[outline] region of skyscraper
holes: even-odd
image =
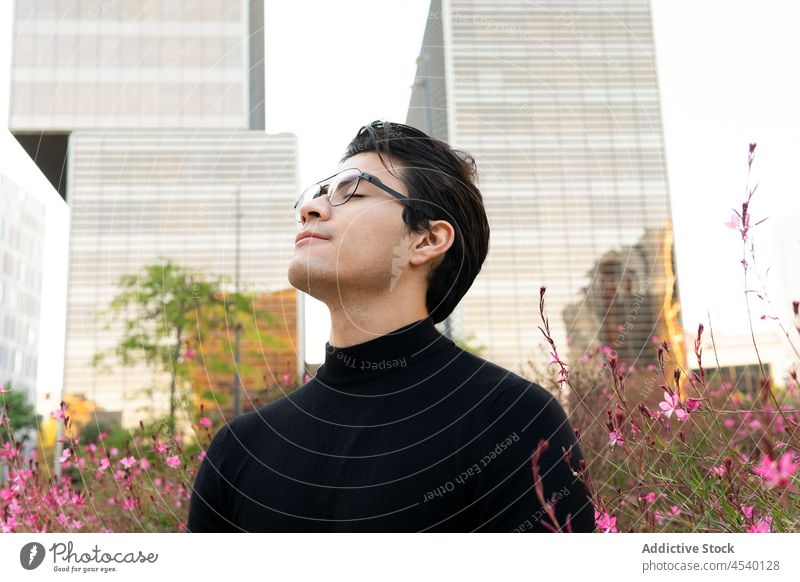
[[[637,280],[649,279],[648,293],[669,291],[670,308],[656,317],[676,317],[677,295],[662,262],[630,257],[647,232],[650,258],[667,256],[672,261],[670,207],[649,1],[599,2],[589,0],[537,3],[515,0],[499,3],[488,0],[432,0],[406,122],[475,155],[491,230],[490,252],[479,276],[453,315],[455,335],[471,334],[488,349],[482,355],[512,370],[521,371],[543,341],[538,310],[539,286],[546,285],[546,308],[557,345],[566,353],[566,346],[577,339],[592,343],[602,342],[602,326],[624,324],[627,313],[597,313],[593,306],[579,300],[598,274],[592,270],[613,250],[622,275],[635,264]],[[646,346],[650,334],[639,333],[628,341]],[[647,304],[663,306],[662,298],[652,297]]]
[[[163,413],[168,406],[162,395],[156,399],[143,397],[142,389],[167,385],[147,367],[116,367],[110,374],[91,367],[91,356],[114,345],[120,329],[103,330],[96,316],[115,294],[120,274],[138,272],[142,266],[167,259],[208,274],[235,277],[238,272],[243,291],[272,292],[290,287],[277,249],[290,247],[296,227],[287,209],[297,189],[296,140],[292,134],[264,134],[263,1],[194,0],[190,2],[18,0],[16,4],[13,75],[10,128],[72,208],[65,376],[65,391],[80,392],[103,408],[123,411],[123,425],[130,426],[151,414]]]

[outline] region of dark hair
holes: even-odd
[[[389,172],[384,153],[395,165],[400,165],[398,178],[407,186],[410,197],[421,200],[425,215],[413,204],[404,204],[403,219],[408,231],[421,232],[430,228],[430,220],[444,220],[450,223],[456,232],[454,242],[436,266],[429,272],[425,306],[436,324],[448,317],[469,289],[480,271],[489,249],[490,229],[481,193],[477,186],[478,176],[474,158],[468,153],[451,148],[446,142],[432,137],[411,126],[380,120],[376,120],[360,129],[349,145],[340,163],[359,153],[375,151]]]

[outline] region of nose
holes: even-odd
[[[327,202],[327,195],[323,195],[316,198],[304,201],[300,206],[298,210],[299,214],[298,224],[305,225],[308,221],[310,216],[316,216],[318,220],[327,219],[331,207]]]

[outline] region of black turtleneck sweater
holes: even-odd
[[[531,456],[541,438],[550,443],[538,462],[544,493],[561,525],[569,514],[573,532],[594,531],[594,509],[582,481],[576,478],[562,457],[562,448],[571,449],[574,470],[583,457],[567,419],[556,399],[542,387],[458,347],[438,331],[431,316],[371,340],[342,349],[326,343],[326,359],[314,378],[285,397],[231,421],[216,434],[198,471],[190,502],[188,530],[194,532],[293,532],[297,531],[468,532],[548,531],[541,523],[548,520],[535,492]]]

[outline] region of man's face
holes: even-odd
[[[404,205],[376,186],[365,180],[361,180],[355,193],[345,204],[333,207],[324,195],[305,203],[301,209],[302,230],[307,230],[327,239],[305,239],[295,244],[294,252],[288,271],[289,281],[293,286],[326,303],[333,301],[345,305],[368,304],[370,299],[390,293],[394,290],[408,264],[407,258],[410,242],[402,218]],[[409,192],[403,182],[385,168],[375,152],[358,153],[337,167],[337,171],[348,168],[357,168],[376,177],[388,186],[407,196]],[[399,169],[394,167],[393,174],[400,174]]]

